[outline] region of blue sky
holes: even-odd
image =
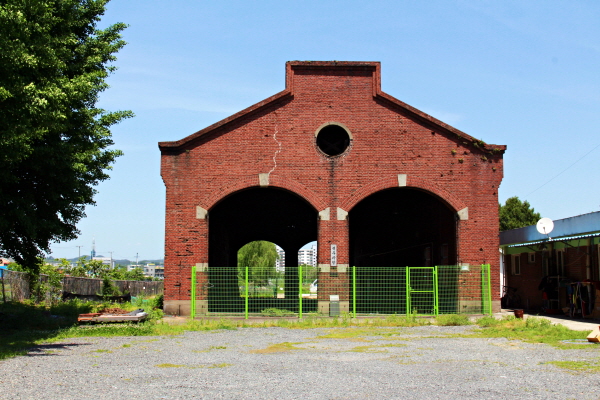
[[[110,89],[101,95],[100,106],[108,110],[132,109],[137,116],[113,127],[115,146],[126,154],[117,160],[110,179],[98,185],[97,206],[87,208],[87,217],[78,224],[81,234],[78,240],[52,245],[53,257],[73,257],[89,253],[94,237],[98,253],[116,258],[151,259],[163,257],[165,189],[160,176],[159,141],[178,140],[284,89],[285,61],[295,60],[381,61],[383,91],[487,143],[507,145],[504,179],[499,191],[501,203],[513,195],[529,201],[542,216],[558,219],[600,210],[600,186],[597,173],[600,163],[600,1],[425,1],[267,1],[111,0],[100,27],[121,21],[130,25],[123,35],[128,44],[117,56],[117,72],[109,78]]]

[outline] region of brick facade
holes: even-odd
[[[167,313],[189,314],[190,272],[192,265],[207,266],[209,262],[209,242],[225,247],[230,245],[219,240],[209,241],[209,224],[211,212],[226,199],[252,188],[278,188],[299,197],[318,219],[314,240],[318,240],[318,265],[330,265],[330,244],[337,244],[337,265],[345,266],[356,260],[351,257],[349,215],[355,207],[370,196],[391,189],[413,189],[412,193],[426,193],[455,216],[456,226],[445,230],[455,232],[453,259],[455,263],[491,264],[493,295],[497,309],[499,305],[498,242],[498,188],[502,180],[504,146],[488,145],[380,91],[380,64],[376,62],[295,62],[286,63],[286,90],[179,141],[159,143],[162,156],[161,174],[166,186],[165,301]],[[350,146],[340,155],[328,157],[317,145],[316,137],[327,124],[342,126],[351,138]],[[220,260],[236,252],[238,248],[222,249]],[[288,249],[296,251],[302,234]],[[327,293],[319,284],[319,297],[324,299]],[[237,239],[231,239],[231,246],[238,246]],[[211,226],[212,235],[220,228]],[[323,276],[323,288],[328,280]],[[343,271],[336,279],[342,279]]]

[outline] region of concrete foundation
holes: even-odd
[[[191,304],[191,300],[164,300],[164,313],[167,315],[190,316]],[[197,303],[198,306],[198,300]]]

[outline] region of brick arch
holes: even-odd
[[[268,187],[284,189],[299,196],[312,206],[317,212],[326,208],[325,202],[311,190],[298,182],[287,176],[275,175],[271,174],[269,178],[269,183]],[[229,182],[213,192],[203,201],[198,204],[207,210],[209,210],[226,197],[234,193],[248,188],[259,187],[259,176],[256,174],[241,178],[237,178]]]
[[[401,186],[403,187],[420,189],[426,191],[435,195],[450,206],[456,212],[457,212],[467,207],[465,202],[442,187],[427,179],[408,175],[406,182],[406,186]],[[392,176],[380,179],[360,188],[349,197],[342,201],[341,208],[346,211],[349,211],[361,201],[367,197],[379,191],[387,189],[400,187],[397,176]]]

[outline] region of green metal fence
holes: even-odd
[[[414,313],[420,315],[459,314],[492,314],[490,264],[475,266],[458,266],[454,265],[429,267],[353,267],[352,297],[353,301],[352,310],[354,314],[407,314]]]
[[[339,269],[317,273],[305,267],[289,268],[287,272],[254,270],[250,267],[240,268],[211,268],[207,271],[199,272],[196,267],[192,267],[192,278],[191,303],[192,315],[243,315],[247,318],[252,315],[271,316],[286,316],[295,315],[301,318],[304,313],[317,313],[335,315],[332,311],[337,310],[355,315],[392,314],[410,314],[427,315],[450,314],[492,314],[490,265],[470,266],[452,266],[418,267],[352,267],[347,270]]]

